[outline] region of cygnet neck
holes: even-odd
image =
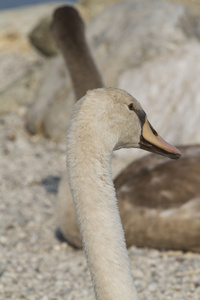
[[[78,99],[80,99],[85,94],[87,90],[100,87],[103,87],[103,83],[100,75],[95,64],[89,49],[86,43],[85,39],[81,39],[81,43],[75,47],[72,47],[63,49],[63,54],[66,59],[67,65],[69,69],[77,100]]]
[[[69,6],[65,6],[57,9],[54,15],[54,20],[52,26],[52,32],[55,39],[63,55],[69,69],[76,97],[77,100],[84,96],[87,90],[105,86],[104,85],[101,76],[94,61],[87,42],[85,35],[85,28],[84,23],[82,19],[78,13],[73,7]]]

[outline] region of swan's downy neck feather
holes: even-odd
[[[67,158],[70,186],[76,208],[76,211],[89,268],[95,289],[96,299],[101,300],[116,300],[120,299],[129,300],[138,300],[136,291],[133,283],[128,256],[124,239],[124,235],[118,210],[116,197],[111,174],[111,161],[112,151],[107,149],[98,143],[98,138],[86,136],[78,134],[73,122],[70,126],[68,137]]]

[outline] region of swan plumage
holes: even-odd
[[[200,150],[200,145],[191,145],[189,146],[179,146],[182,155],[181,160],[173,161],[161,156],[149,155],[133,162],[118,175],[114,180],[120,213],[128,247],[132,245],[139,247],[148,247],[157,249],[191,251],[200,252]]]

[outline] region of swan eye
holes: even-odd
[[[133,103],[132,103],[128,105],[129,110],[133,110],[132,111],[134,110],[134,106]]]

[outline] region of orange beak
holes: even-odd
[[[148,121],[146,116],[144,123],[142,127],[142,132],[140,142],[140,148],[151,152],[165,156],[166,156],[172,159],[176,159],[180,158],[181,154],[181,152],[175,147],[169,144],[163,139],[159,136]]]

